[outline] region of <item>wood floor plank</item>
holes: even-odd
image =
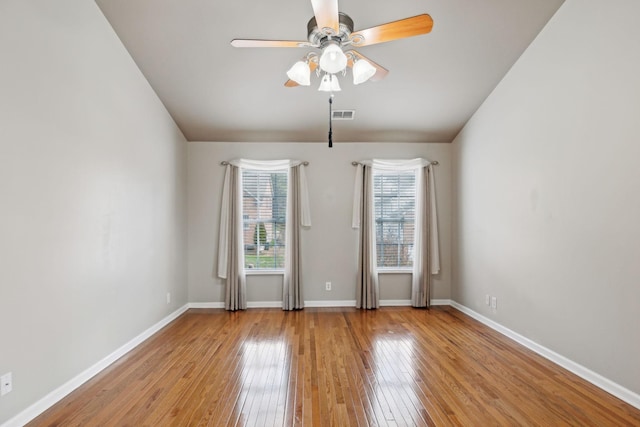
[[[424,310],[401,307],[389,307],[371,311],[348,308],[317,309],[289,312],[273,309],[254,309],[233,313],[222,310],[190,310],[35,419],[29,426],[409,426],[640,426],[640,411],[450,307],[440,307]]]

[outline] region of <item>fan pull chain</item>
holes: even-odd
[[[328,144],[329,148],[333,148],[332,133],[332,103],[333,93],[329,98],[329,125],[328,140]]]

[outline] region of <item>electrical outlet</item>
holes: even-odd
[[[485,297],[485,304],[488,306],[490,306],[491,302],[491,298],[489,294],[486,294]]]
[[[166,295],[166,303],[169,304],[170,304],[171,300],[171,294],[169,291]]]
[[[495,312],[497,309],[497,297],[493,296],[495,297],[491,297],[491,307]]]
[[[10,372],[6,374],[5,374],[0,377],[0,396],[3,396],[12,391],[12,373]]]
[[[332,287],[332,283],[330,282],[326,282],[325,285],[325,290],[327,291],[331,291]]]

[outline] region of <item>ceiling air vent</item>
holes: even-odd
[[[355,110],[334,110],[332,113],[332,119],[335,120],[354,120],[355,112]]]

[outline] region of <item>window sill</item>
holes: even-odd
[[[277,270],[255,269],[245,269],[245,275],[249,276],[258,275],[284,275],[284,270]]]
[[[411,269],[378,269],[378,273],[381,274],[412,274],[413,270]]]

